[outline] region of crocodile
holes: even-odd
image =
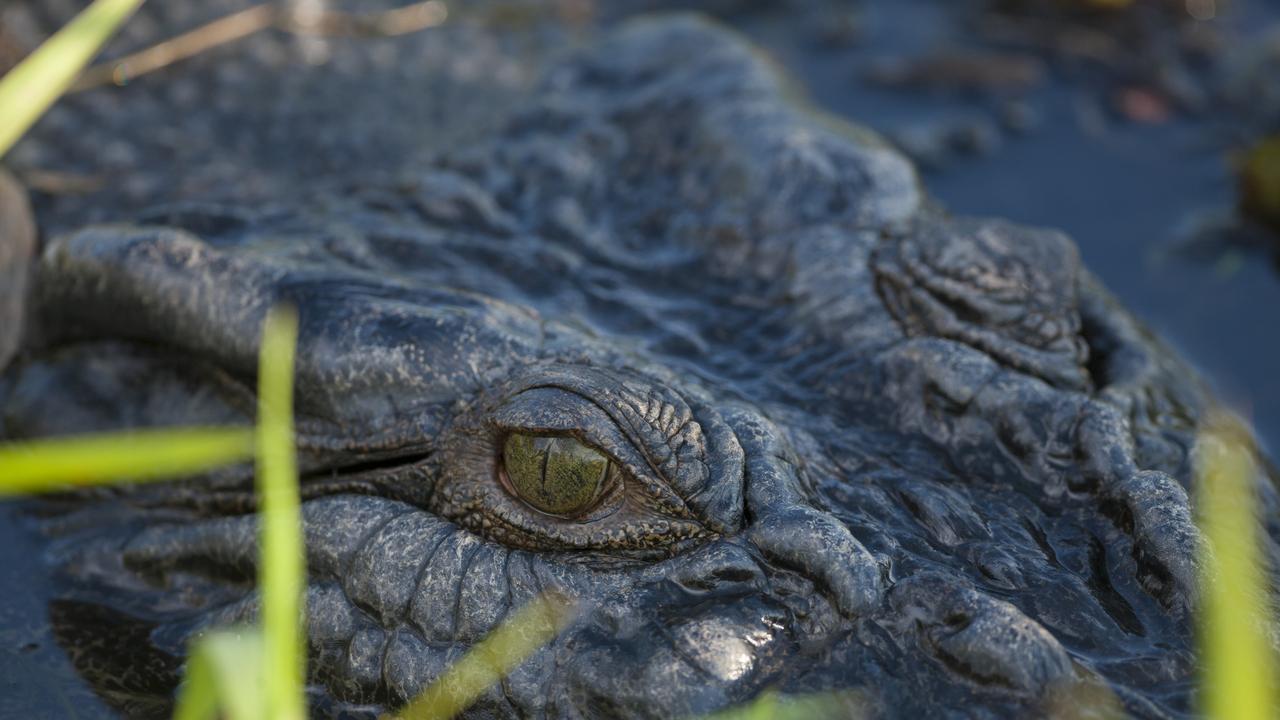
[[[1192,626],[1201,543],[1189,503],[1197,439],[1214,404],[1204,382],[1101,287],[1064,233],[987,218],[952,217],[929,198],[909,160],[873,134],[809,107],[770,62],[735,34],[691,15],[634,19],[550,68],[540,89],[484,142],[453,148],[395,181],[340,184],[285,203],[174,202],[122,222],[89,225],[50,239],[32,270],[28,337],[0,386],[4,438],[17,439],[129,427],[252,423],[260,327],[274,305],[298,310],[297,432],[308,577],[305,595],[309,698],[317,716],[368,717],[402,706],[518,608],[549,592],[572,598],[577,612],[562,632],[479,698],[465,717],[685,717],[745,703],[767,691],[841,697],[838,714],[1014,717],[1043,714],[1054,696],[1092,686],[1140,718],[1190,713],[1196,665]],[[188,642],[210,629],[254,620],[259,610],[252,468],[235,467],[172,483],[70,493],[38,507],[59,592],[49,611],[60,643],[95,690],[129,715],[161,715],[170,707]]]

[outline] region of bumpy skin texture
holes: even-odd
[[[582,600],[570,628],[477,703],[473,717],[680,717],[744,701],[763,691],[857,690],[865,707],[888,716],[1017,716],[1039,712],[1056,687],[1105,678],[1130,713],[1152,717],[1186,712],[1193,668],[1188,612],[1194,607],[1196,532],[1188,511],[1189,458],[1206,397],[1195,379],[1096,285],[1063,235],[997,221],[949,219],[930,207],[907,160],[871,136],[790,103],[770,67],[734,36],[692,18],[637,21],[552,71],[536,101],[489,144],[449,154],[398,186],[354,186],[290,208],[170,207],[133,223],[90,227],[52,241],[39,264],[34,302],[40,335],[3,384],[5,434],[20,437],[129,425],[249,422],[259,326],[269,306],[288,301],[302,316],[297,387],[309,571],[308,614],[311,683],[318,713],[376,711],[402,704],[515,608],[551,588]],[[47,516],[65,597],[52,610],[65,647],[101,693],[144,715],[173,688],[184,642],[203,629],[254,617],[254,524],[245,468],[176,484],[65,499]],[[537,513],[499,482],[502,439],[512,432],[571,436],[604,453],[621,472],[596,509],[576,521]]]

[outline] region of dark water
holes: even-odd
[[[1217,261],[1186,257],[1173,250],[1179,229],[1194,213],[1231,205],[1234,188],[1212,117],[1175,118],[1156,124],[1132,123],[1107,115],[1097,87],[1075,84],[1050,72],[1050,80],[1026,95],[1037,119],[1029,133],[1000,133],[998,146],[988,153],[961,157],[923,175],[929,191],[956,213],[994,215],[1067,230],[1077,242],[1087,264],[1124,303],[1206,374],[1224,399],[1254,422],[1261,440],[1274,451],[1280,447],[1280,341],[1275,314],[1280,313],[1280,275],[1264,257],[1225,255]],[[859,81],[860,71],[873,61],[955,42],[965,34],[940,2],[888,0],[863,7],[859,41],[844,46],[818,43],[815,28],[788,11],[735,11],[726,18],[764,46],[796,77],[819,106],[892,136],[908,127],[965,117],[991,123],[996,112],[989,102],[952,95],[884,89]],[[11,507],[0,506],[0,570],[8,596],[0,612],[0,717],[108,717],[110,713],[79,682],[48,633],[45,606],[50,591],[42,576],[40,540],[26,532]],[[1267,23],[1280,20],[1280,4],[1235,0],[1231,18],[1241,36],[1257,35]]]
[[[55,644],[47,619],[47,606],[52,590],[46,577],[47,567],[42,559],[43,547],[38,538],[25,528],[26,520],[14,506],[0,504],[0,544],[3,560],[0,564],[0,587],[4,587],[5,597],[0,606],[0,718],[56,718],[81,719],[113,717],[104,704],[81,682],[61,649]]]

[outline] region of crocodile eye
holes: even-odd
[[[611,467],[609,459],[601,453],[570,437],[529,435],[521,433],[510,433],[503,444],[501,471],[504,483],[513,494],[535,509],[546,514],[564,518],[574,517],[588,509],[599,496]]]
[[[476,403],[457,415],[439,447],[437,480],[428,487],[427,509],[490,541],[525,550],[572,552],[584,562],[625,562],[668,556],[691,544],[740,526],[743,455],[732,430],[709,408],[697,404],[697,416],[687,399],[642,377],[584,366],[543,366],[479,397]]]

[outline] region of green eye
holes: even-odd
[[[541,437],[513,433],[508,435],[503,448],[503,462],[506,475],[513,491],[524,501],[539,511],[552,515],[570,517],[585,510],[598,496],[610,469],[610,462],[604,455],[572,438],[564,437]]]

